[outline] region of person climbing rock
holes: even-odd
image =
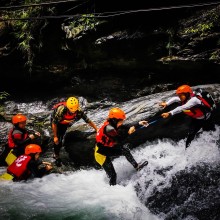
[[[55,164],[58,166],[62,166],[62,162],[60,156],[60,152],[62,145],[65,133],[66,133],[68,127],[72,125],[75,122],[81,119],[82,119],[93,128],[97,132],[98,129],[94,122],[87,117],[87,116],[80,108],[78,99],[74,97],[69,97],[66,102],[61,102],[57,104],[53,107],[53,111],[51,117],[51,124],[53,133],[54,149],[54,158],[56,159]]]
[[[147,125],[147,121],[140,121],[137,125],[130,127],[124,126],[123,123],[126,118],[125,112],[119,108],[112,108],[109,112],[107,120],[106,120],[98,131],[96,136],[95,157],[96,162],[102,166],[110,180],[109,181],[109,185],[116,185],[117,175],[114,168],[112,161],[112,157],[116,156],[120,156],[122,155],[126,157],[126,158],[137,171],[141,170],[145,166],[149,163],[146,160],[142,163],[138,164],[132,155],[129,148],[130,144],[126,142],[126,138],[131,134],[138,128],[144,125]]]
[[[169,118],[167,117],[172,116],[182,112],[191,117],[191,121],[188,133],[186,140],[186,144],[185,147],[188,148],[198,132],[202,129],[206,131],[215,130],[215,128],[212,115],[211,105],[200,95],[196,95],[196,94],[189,85],[183,85],[179,87],[178,87],[176,91],[177,96],[170,99],[166,102],[161,102],[159,105],[164,108],[176,102],[180,103],[180,106],[179,106],[168,112],[163,113],[160,115],[164,118]]]

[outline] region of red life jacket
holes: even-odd
[[[17,130],[15,127],[11,129],[8,136],[8,144],[9,148],[13,148],[17,147],[14,140],[16,139],[12,136],[14,135],[13,132]],[[23,133],[21,134],[22,138],[18,140],[23,141],[26,139],[27,139],[28,135],[28,132]]]
[[[58,123],[63,124],[68,124],[74,120],[77,114],[77,112],[76,112],[73,114],[69,112],[66,106],[66,102],[61,102],[57,104],[55,105],[54,105],[52,109],[56,109],[60,106],[62,105],[65,106],[66,109],[65,114],[64,113],[62,120]]]
[[[7,172],[10,174],[14,175],[16,178],[20,178],[26,171],[27,173],[27,165],[30,160],[31,160],[31,156],[27,155],[23,155],[19,156],[7,169]]]
[[[203,105],[198,105],[191,108],[187,110],[182,111],[187,115],[193,118],[199,118],[203,116],[207,113],[207,109],[210,109],[211,107],[204,98],[200,97],[201,96],[196,96],[199,100],[200,99]],[[192,93],[191,98],[195,96],[196,95]],[[186,103],[188,101],[186,101],[182,103],[182,105]]]
[[[104,132],[105,127],[110,124],[108,123],[110,122],[106,121],[104,123],[98,131],[96,135],[96,141],[97,143],[101,143],[103,146],[110,147],[114,146],[116,143],[111,137],[107,136]]]

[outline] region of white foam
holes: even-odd
[[[41,217],[55,219],[61,219],[79,216],[83,219],[98,219],[155,220],[160,218],[152,214],[145,205],[144,203],[156,187],[158,190],[169,186],[171,178],[179,171],[199,163],[217,163],[219,159],[219,150],[216,142],[219,134],[219,126],[215,132],[205,132],[192,142],[191,146],[185,150],[185,139],[175,143],[169,140],[161,140],[150,143],[146,143],[131,151],[137,161],[148,160],[150,164],[137,173],[123,156],[118,158],[113,161],[114,166],[118,175],[118,185],[114,186],[109,186],[107,177],[104,170],[97,170],[93,169],[87,170],[80,170],[76,172],[69,172],[65,174],[51,174],[40,179],[36,179],[23,183],[17,183],[1,182],[0,193],[1,198],[0,203],[0,217],[13,216],[12,213],[16,213],[17,219],[27,219],[27,216]],[[139,198],[134,187],[139,186]]]

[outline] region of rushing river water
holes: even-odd
[[[0,183],[0,219],[58,219],[89,219],[102,219],[147,220],[166,219],[169,213],[163,213],[162,209],[155,215],[148,208],[148,202],[149,197],[154,197],[155,191],[162,193],[164,189],[171,190],[171,180],[178,177],[178,173],[187,169],[205,164],[212,170],[219,162],[219,150],[215,140],[218,138],[219,126],[215,132],[206,132],[200,137],[185,151],[184,141],[182,140],[175,144],[167,140],[159,140],[152,143],[146,143],[133,150],[134,157],[139,161],[146,159],[149,161],[149,165],[140,172],[135,172],[132,166],[122,157],[115,159],[114,163],[118,176],[118,185],[114,186],[109,186],[104,170],[84,169],[73,172],[69,171],[62,174],[51,174],[42,178],[19,183],[3,182]],[[197,201],[196,192],[192,193],[183,203],[177,204],[170,204],[173,213],[191,201],[200,206],[190,207],[191,211],[191,216],[199,209],[208,208],[210,204],[218,206],[220,200],[216,201],[216,195],[219,200],[220,184],[217,188],[212,185],[204,189],[204,198],[201,194],[201,201]],[[211,193],[213,197],[212,201],[207,201],[206,194]],[[209,174],[200,172],[200,176]],[[169,196],[164,190],[164,197]],[[178,218],[181,219],[189,219],[191,218]],[[196,217],[191,219],[197,219]]]
[[[115,186],[109,186],[107,177],[104,171],[93,168],[82,168],[76,171],[71,170],[61,173],[54,173],[39,179],[30,180],[26,182],[0,182],[0,219],[3,220],[42,220],[119,220],[171,220],[175,219],[182,220],[219,220],[220,216],[219,212],[220,208],[220,168],[219,137],[220,127],[216,124],[216,131],[201,133],[192,143],[190,147],[185,150],[185,140],[183,139],[175,142],[170,139],[156,139],[153,141],[146,142],[133,149],[132,153],[137,161],[148,160],[150,164],[137,173],[124,157],[119,157],[113,161],[118,177],[118,184]],[[45,114],[48,110],[48,105],[40,101],[31,103],[18,103],[10,102],[5,105],[9,113],[16,111],[26,112],[29,114]],[[90,110],[95,118],[104,117],[107,110],[97,112]],[[148,99],[149,109],[154,109],[154,103],[159,101],[156,94],[152,100]],[[126,109],[131,115],[135,102],[139,105],[141,100],[137,99]],[[1,136],[7,128],[4,124],[1,128]],[[0,172],[2,173],[6,170],[2,166]],[[7,137],[0,136],[2,139]],[[17,106],[12,108],[13,104]]]

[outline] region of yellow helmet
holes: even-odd
[[[125,112],[119,108],[112,108],[109,112],[109,116],[107,117],[112,118],[114,118],[124,120],[126,117]]]
[[[70,112],[74,112],[78,110],[79,108],[79,102],[77,98],[73,97],[69,97],[67,100],[66,105]]]

